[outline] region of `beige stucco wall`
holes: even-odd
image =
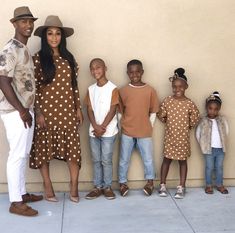
[[[43,23],[48,14],[59,14],[65,25],[74,27],[75,31],[74,36],[68,39],[68,47],[74,54],[80,66],[79,84],[81,96],[83,99],[89,85],[94,82],[89,73],[89,61],[96,56],[105,59],[108,69],[107,77],[119,86],[125,85],[128,81],[125,68],[128,61],[133,58],[137,58],[143,61],[145,71],[144,80],[158,90],[160,100],[171,93],[171,88],[168,78],[172,73],[174,69],[180,66],[184,67],[189,80],[189,88],[186,95],[193,99],[203,114],[205,97],[212,91],[217,90],[221,93],[223,101],[222,113],[227,116],[230,124],[230,137],[228,150],[225,160],[224,169],[225,185],[235,185],[235,144],[232,139],[235,135],[234,81],[235,55],[235,0],[78,0],[57,0],[45,1],[33,0],[29,1],[23,0],[1,0],[2,9],[0,16],[0,48],[13,36],[14,30],[9,20],[12,16],[14,7],[28,5],[35,16],[40,17],[35,23],[35,27]],[[87,189],[92,187],[92,165],[89,153],[87,129],[89,124],[85,113],[85,123],[81,129],[82,159],[82,168],[80,174],[80,189]],[[188,186],[201,186],[203,182],[203,161],[192,131],[192,155],[188,162]],[[67,190],[69,177],[66,163],[58,161],[51,161],[51,176],[57,190]],[[6,191],[6,164],[8,153],[8,147],[1,121],[0,124],[0,191]],[[143,167],[138,153],[133,153],[129,173],[131,187],[138,188],[143,186]],[[163,126],[158,120],[154,127],[154,157],[158,178],[162,159],[161,153],[163,146]],[[41,178],[38,170],[27,169],[27,176],[28,188],[34,191],[42,190]],[[178,182],[178,165],[175,161],[172,165],[168,176],[169,184],[175,186]],[[27,44],[33,53],[38,50],[40,40],[33,36]],[[118,139],[114,153],[114,181],[117,181]],[[114,182],[114,188],[118,183]]]

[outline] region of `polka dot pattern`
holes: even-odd
[[[186,160],[190,155],[190,129],[194,127],[199,120],[199,112],[195,104],[189,99],[183,100],[179,100],[175,99],[171,96],[168,96],[163,102],[160,107],[160,110],[158,114],[159,119],[166,124],[165,130],[164,147],[164,153],[163,151],[164,156],[170,159],[177,160]]]
[[[35,107],[40,109],[45,119],[47,125],[47,129],[40,129],[36,124],[32,149],[30,155],[30,168],[40,168],[43,163],[47,163],[54,158],[61,160],[74,162],[81,166],[81,157],[80,138],[77,118],[76,117],[76,106],[80,106],[79,93],[76,89],[74,94],[71,82],[71,70],[68,61],[60,57],[55,57],[56,74],[55,77],[51,83],[45,86],[41,85],[42,74],[39,57],[37,54],[34,58],[36,67],[35,71],[37,90]]]

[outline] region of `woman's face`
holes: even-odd
[[[47,41],[49,45],[52,49],[54,48],[58,48],[59,45],[61,41],[61,29],[56,27],[49,27],[47,30],[47,34],[46,32],[47,37]]]

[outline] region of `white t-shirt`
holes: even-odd
[[[108,81],[104,86],[100,87],[95,83],[88,88],[90,103],[91,101],[91,106],[94,113],[95,119],[97,124],[102,124],[105,118],[109,112],[110,111],[112,96],[113,90],[117,87],[110,81]],[[106,129],[106,132],[101,136],[104,137],[111,137],[117,134],[118,132],[118,128],[117,123],[118,123],[117,119],[117,115],[115,115],[108,125]],[[95,129],[93,127],[90,123],[89,131],[89,135],[93,137],[94,137],[94,135],[92,131]]]
[[[212,121],[212,128],[211,143],[211,147],[216,148],[222,148],[222,145],[220,137],[217,123],[215,119],[211,119]]]

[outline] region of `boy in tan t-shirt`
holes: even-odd
[[[127,71],[130,81],[128,85],[120,89],[120,102],[121,107],[120,111],[122,115],[121,122],[122,133],[120,149],[119,172],[120,193],[123,197],[128,193],[129,189],[127,185],[127,176],[130,159],[134,147],[138,148],[144,164],[144,172],[147,183],[144,187],[143,191],[148,196],[152,194],[154,188],[153,181],[155,177],[155,172],[153,158],[152,129],[159,107],[159,103],[156,92],[152,87],[147,84],[142,82],[142,76],[144,72],[141,61],[137,60],[131,60],[127,65]]]

